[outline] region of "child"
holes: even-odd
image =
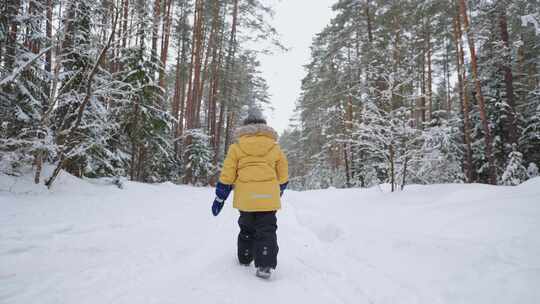
[[[216,197],[213,203],[212,210],[215,217],[219,214],[230,192],[234,187],[234,198],[233,207],[239,209],[240,215],[238,222],[240,229],[238,237],[238,258],[241,265],[249,266],[252,260],[254,260],[258,278],[269,278],[277,263],[278,246],[276,233],[277,227],[276,211],[281,207],[280,198],[288,184],[288,165],[286,157],[276,142],[277,132],[267,125],[260,111],[252,110],[241,126],[235,132],[235,143],[231,145],[228,151],[216,189]]]

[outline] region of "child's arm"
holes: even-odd
[[[280,195],[282,195],[286,188],[287,188],[289,176],[288,178],[288,161],[286,156],[284,152],[280,149],[279,150],[279,158],[276,164],[276,168],[278,180],[278,182],[280,185]]]
[[[236,149],[235,145],[231,145],[224,161],[222,170],[220,176],[219,182],[228,185],[232,185],[236,181],[237,175],[238,158]]]
[[[226,158],[224,162],[219,181],[216,186],[215,192],[216,196],[212,206],[212,213],[216,216],[218,215],[223,207],[225,201],[228,197],[233,188],[232,184],[233,185],[237,177],[237,165],[238,161],[236,151],[232,145],[227,154]]]

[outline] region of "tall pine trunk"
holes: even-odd
[[[122,41],[122,48],[126,49],[127,45],[127,38],[129,34],[128,27],[129,7],[129,0],[124,0],[123,3],[123,16],[122,35],[121,33]]]
[[[187,18],[188,10],[185,4],[181,8],[180,20],[179,23],[181,31],[178,34],[178,46],[176,62],[175,81],[172,109],[172,115],[176,121],[174,124],[174,148],[176,157],[180,156],[180,140],[183,132],[184,116],[184,105],[186,81],[186,73],[188,42]]]
[[[487,115],[484,97],[482,93],[482,88],[478,73],[478,68],[477,57],[473,33],[469,25],[469,22],[465,0],[460,0],[460,12],[463,19],[463,23],[464,29],[467,35],[469,49],[471,61],[472,74],[475,82],[476,96],[479,105],[480,115],[484,136],[486,155],[489,165],[489,171],[488,175],[490,184],[496,184],[496,171],[494,155],[493,154],[492,137]]]
[[[432,83],[433,79],[432,72],[432,53],[431,34],[431,30],[429,26],[428,25],[427,40],[427,95],[427,121],[430,122],[433,118],[433,100]]]
[[[464,65],[464,54],[462,42],[461,21],[460,23],[459,11],[457,11],[454,20],[454,42],[456,50],[456,61],[459,92],[459,96],[462,110],[463,120],[463,134],[465,147],[464,166],[464,170],[467,182],[473,182],[473,174],[472,151],[471,138],[470,113],[469,100],[466,71]]]
[[[204,88],[208,79],[210,74],[211,64],[214,62],[216,54],[215,50],[218,48],[217,41],[219,34],[219,28],[221,24],[220,19],[220,15],[221,5],[219,0],[214,0],[212,6],[212,22],[204,61],[202,74],[202,78],[198,88],[197,100],[195,101],[196,109],[196,121],[200,122],[200,115],[202,103]],[[206,110],[208,111],[209,107],[209,103]],[[212,58],[212,62],[210,62],[210,58]],[[209,113],[207,112],[207,118]]]
[[[151,52],[152,56],[151,60],[156,66],[157,64],[158,57],[157,52],[157,46],[159,27],[161,16],[161,0],[155,0],[154,2],[153,17],[152,26],[151,47]]]
[[[196,113],[197,108],[195,103],[198,98],[199,87],[200,83],[202,58],[204,42],[204,0],[197,0],[194,16],[193,37],[190,74],[189,81],[186,105],[186,129],[190,130],[198,127],[198,122],[196,122]],[[184,181],[187,184],[192,183],[193,173],[191,166],[187,166]],[[192,140],[191,136],[187,136],[184,143],[187,147],[191,144]],[[190,158],[189,151],[187,150],[184,156],[186,160]]]
[[[169,41],[170,37],[172,6],[172,0],[165,0],[164,5],[165,10],[165,14],[162,31],[162,39],[160,57],[160,63],[161,65],[159,73],[159,86],[165,93],[165,85],[166,67],[168,56]],[[163,104],[162,108],[165,109],[165,107]],[[162,99],[165,100],[165,98]]]
[[[6,38],[6,52],[4,56],[5,67],[9,71],[13,70],[15,60],[17,45],[16,47],[19,28],[19,22],[17,17],[19,13],[21,2],[20,0],[11,0],[7,2],[8,7],[6,11],[9,18],[10,18],[8,26],[9,27],[8,34]]]
[[[216,141],[219,144],[223,131],[225,122],[225,115],[228,108],[232,106],[232,85],[233,81],[232,78],[237,47],[236,34],[238,19],[239,0],[234,0],[233,7],[232,23],[229,41],[229,45],[226,63],[224,85],[224,90],[223,99],[220,106],[220,115],[217,132]],[[232,121],[233,121],[231,112],[227,115],[227,125],[225,131],[224,155],[226,154],[230,141],[230,130]]]
[[[506,155],[512,151],[512,146],[518,143],[517,121],[516,120],[514,95],[513,82],[512,66],[511,47],[509,41],[509,37],[506,13],[506,8],[500,4],[499,11],[499,23],[501,39],[505,48],[505,52],[503,69],[504,75],[505,89],[507,104],[504,120],[504,141],[508,149]]]

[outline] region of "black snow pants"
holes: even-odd
[[[246,212],[240,211],[240,216],[238,222],[240,228],[240,232],[238,238],[238,259],[241,264],[248,265],[254,260],[256,267],[270,267],[275,268],[277,265],[277,259],[278,249],[276,230],[277,232],[277,224],[276,211],[262,212]]]

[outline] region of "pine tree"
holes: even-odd
[[[512,151],[508,157],[508,162],[505,170],[501,177],[501,184],[511,186],[515,186],[520,184],[524,181],[528,179],[528,174],[527,170],[523,165],[523,154],[517,151],[514,144],[514,151]]]
[[[189,144],[186,145],[185,150],[189,158],[184,160],[186,168],[188,168],[192,175],[192,180],[194,185],[207,185],[211,176],[214,174],[215,168],[212,161],[213,159],[213,151],[210,142],[210,138],[203,129],[192,129],[186,131],[184,139],[185,140],[189,139]]]

